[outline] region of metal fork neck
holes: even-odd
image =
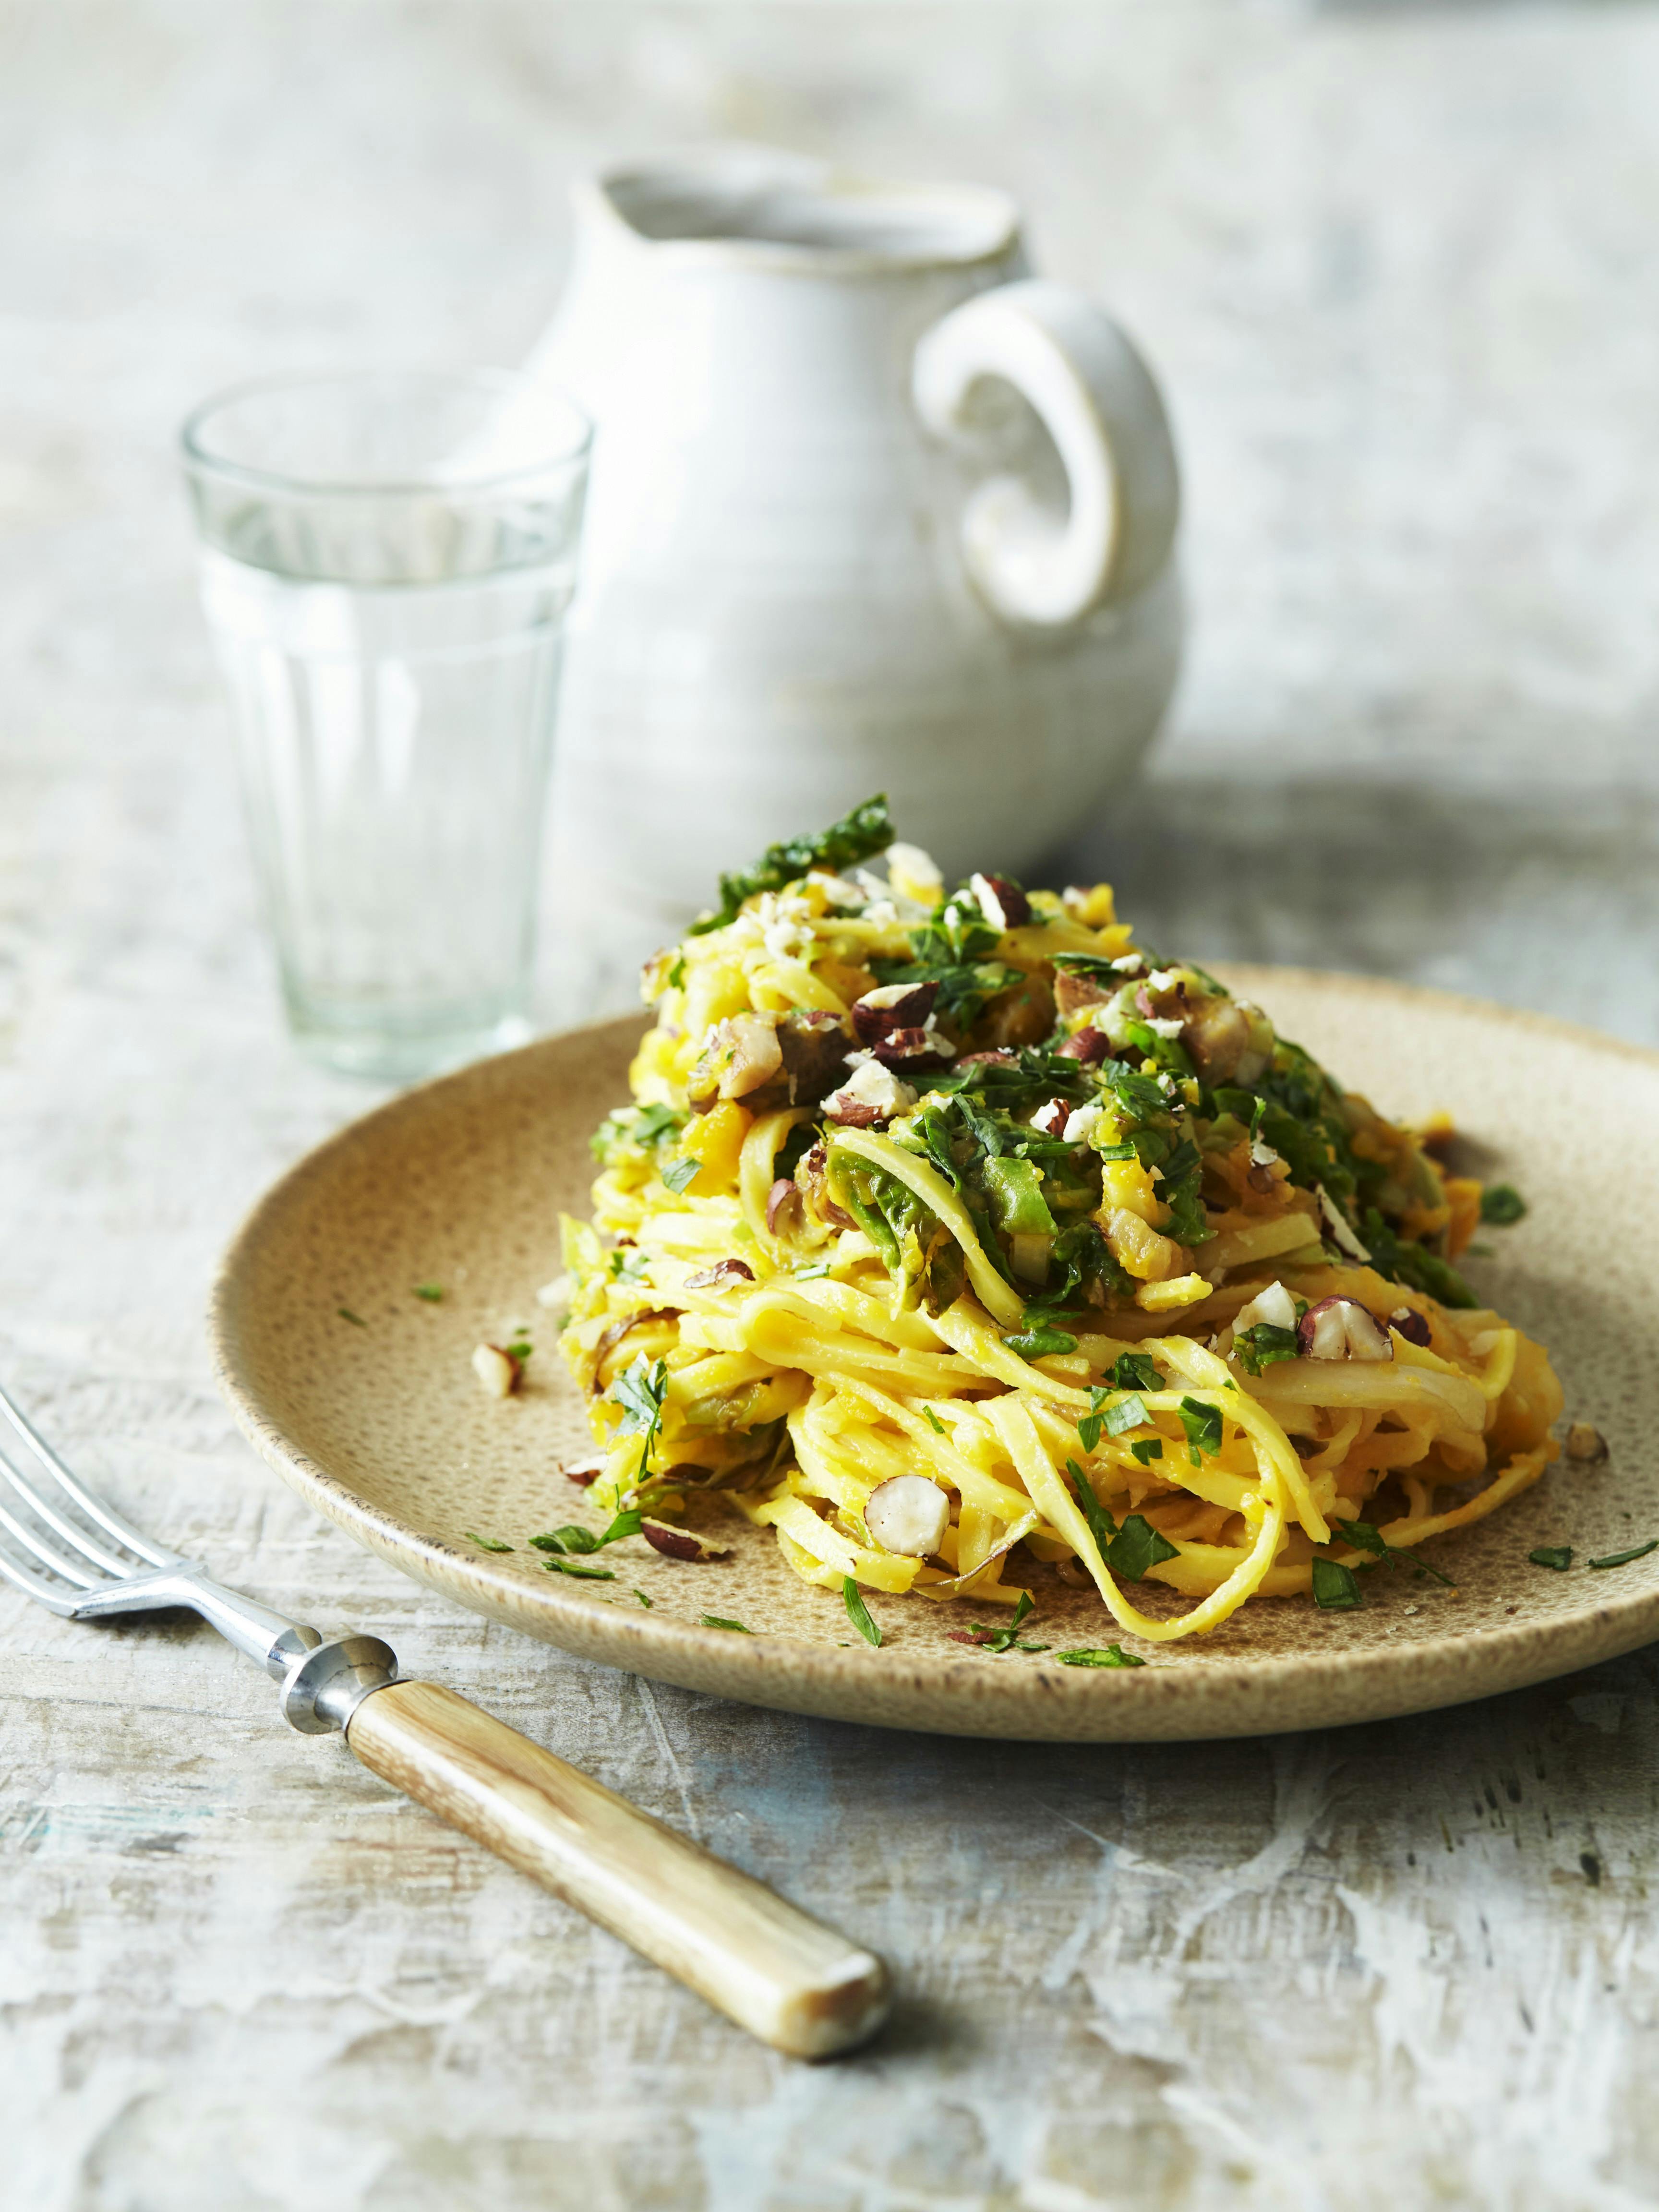
[[[133,1576],[107,1587],[89,1589],[77,1597],[73,1617],[83,1619],[180,1606],[195,1611],[239,1650],[258,1662],[279,1681],[297,1654],[322,1641],[317,1632],[216,1583],[184,1560],[176,1559],[148,1573]]]
[[[106,1588],[88,1590],[74,1604],[74,1617],[83,1619],[177,1607],[192,1609],[239,1650],[259,1662],[281,1687],[284,1717],[303,1734],[343,1730],[362,1698],[397,1680],[397,1659],[391,1648],[377,1638],[353,1635],[326,1641],[320,1633],[218,1583],[182,1559]]]

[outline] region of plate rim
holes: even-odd
[[[526,1614],[559,1628],[540,1640],[603,1663],[750,1704],[920,1732],[1023,1740],[1150,1741],[1267,1735],[1423,1713],[1527,1686],[1631,1651],[1659,1638],[1659,1589],[1608,1596],[1556,1620],[1474,1628],[1389,1648],[1246,1655],[1207,1664],[1109,1669],[1073,1668],[1034,1654],[1018,1669],[985,1668],[972,1655],[914,1656],[807,1640],[786,1632],[744,1635],[598,1607],[554,1583],[532,1586],[371,1504],[291,1441],[264,1409],[238,1359],[242,1275],[284,1207],[337,1159],[447,1091],[589,1038],[611,1040],[643,1018],[629,1012],[586,1022],[428,1079],[356,1115],[291,1164],[247,1209],[216,1267],[206,1321],[215,1379],[237,1425],[263,1460],[310,1504],[369,1551],[448,1598],[529,1634]],[[1276,983],[1297,984],[1480,1018],[1635,1063],[1659,1079],[1659,1051],[1536,1012],[1393,979],[1301,967],[1218,961],[1212,964],[1237,988],[1271,992]],[[1323,1717],[1273,1720],[1274,1691],[1289,1684],[1317,1687]],[[953,1698],[961,1673],[960,1722],[909,1717],[912,1703]],[[1410,1686],[1424,1673],[1442,1679],[1432,1696]]]

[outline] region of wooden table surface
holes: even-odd
[[[1154,943],[1406,975],[1659,1037],[1659,619],[1658,9],[1120,4],[792,8],[9,0],[0,18],[0,1370],[87,1473],[215,1571],[319,1623],[355,1623],[890,1956],[903,1993],[891,2033],[862,2057],[809,2070],[757,2049],[623,1950],[276,1716],[269,1685],[201,1627],[70,1627],[0,1595],[0,2201],[9,2212],[1073,2212],[1443,2205],[1622,2212],[1659,2198],[1655,1657],[1419,1722],[1224,1746],[1066,1749],[913,1739],[743,1710],[582,1666],[426,1595],[319,1523],[242,1447],[210,1385],[200,1320],[216,1253],[257,1192],[366,1097],[298,1063],[277,1028],[167,439],[190,400],[237,374],[349,358],[518,358],[557,289],[565,179],[601,150],[726,131],[840,151],[867,167],[995,178],[1024,195],[1050,269],[1109,293],[1173,388],[1190,483],[1193,665],[1156,771],[1086,842]],[[567,1018],[619,990],[566,912],[547,948],[548,1018]]]

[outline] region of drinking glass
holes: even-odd
[[[590,434],[586,421],[564,395],[524,375],[489,374],[365,374],[263,381],[210,398],[183,426],[183,460],[201,542],[202,598],[231,694],[246,813],[289,1022],[301,1048],[333,1068],[404,1081],[527,1036],[541,842],[565,614],[574,587]]]

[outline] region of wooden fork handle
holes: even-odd
[[[398,1681],[366,1696],[349,1717],[346,1740],[361,1763],[615,1934],[760,2039],[798,2058],[826,2058],[864,2041],[886,2017],[890,1989],[884,1963],[786,1902],[758,1881],[719,1860],[448,1689],[422,1681]]]

